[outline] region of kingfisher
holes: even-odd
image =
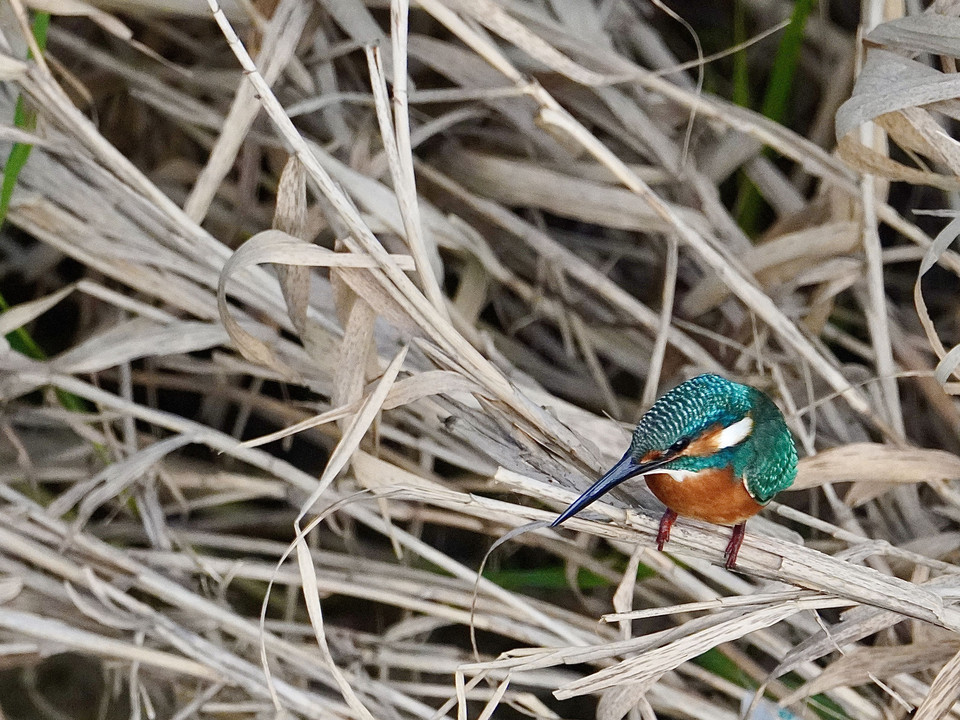
[[[689,517],[734,528],[725,552],[725,567],[734,569],[745,531],[745,521],[761,510],[776,494],[790,486],[796,477],[798,458],[795,444],[781,412],[766,394],[751,386],[737,383],[714,374],[702,374],[684,382],[660,397],[640,420],[633,433],[629,448],[619,461],[554,520],[550,527],[558,526],[624,481],[641,475],[654,495],[667,507],[658,525],[657,548],[662,551],[678,516]]]

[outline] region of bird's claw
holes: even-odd
[[[664,546],[669,540],[672,527],[677,517],[677,513],[669,509],[667,509],[661,518],[657,536],[657,547],[659,551],[663,550]]]

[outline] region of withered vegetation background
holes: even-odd
[[[557,717],[734,719],[775,717],[892,718],[960,717],[960,567],[960,411],[957,401],[960,257],[953,250],[960,156],[956,130],[960,12],[952,1],[906,17],[890,17],[896,2],[821,3],[750,0],[731,3],[547,0],[267,0],[224,2],[219,17],[202,0],[101,2],[12,0],[0,4],[0,150],[12,195],[0,239],[5,347],[0,356],[0,711],[6,718],[312,718]],[[625,450],[632,425],[660,392],[704,370],[761,386],[783,407],[804,459],[796,487],[750,523],[737,574],[721,568],[728,529],[680,520],[666,554],[651,549],[659,508],[638,481],[557,532],[539,528],[505,542],[477,577],[486,548],[511,529],[550,518]],[[238,444],[301,423],[298,433],[263,444]]]

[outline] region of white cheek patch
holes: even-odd
[[[668,475],[677,482],[682,482],[686,479],[697,474],[697,472],[685,470],[660,468],[650,472],[650,474],[661,474]]]
[[[734,446],[746,439],[751,433],[754,424],[752,419],[749,415],[725,428],[715,436],[716,449],[722,449]]]

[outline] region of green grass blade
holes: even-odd
[[[3,169],[3,178],[0,187],[0,227],[6,221],[9,205],[20,174],[28,160],[32,149],[32,145],[23,143],[15,143],[12,147]],[[31,358],[40,360],[46,358],[46,354],[25,328],[21,327],[13,331],[6,336],[11,348]],[[51,14],[37,11],[34,15],[32,26],[33,35],[40,49],[46,50],[49,25]],[[17,99],[14,116],[14,125],[25,130],[33,130],[36,125],[36,114],[28,110],[22,96]],[[71,394],[58,390],[57,395],[62,406],[70,411],[85,412],[89,409],[83,400]],[[0,311],[6,311],[10,306],[0,294]],[[27,57],[33,57],[31,52]]]
[[[0,226],[5,221],[10,201],[20,173],[30,155],[32,145],[20,143],[15,143],[12,148],[4,167],[2,187],[0,191]],[[42,51],[46,48],[50,17],[50,13],[38,12],[34,17],[32,28],[34,38]],[[35,113],[28,111],[21,95],[17,101],[14,117],[14,126],[32,131],[37,123]],[[31,52],[27,57],[33,57]]]
[[[748,58],[746,48],[742,48],[733,54],[732,100],[737,105],[748,108],[752,106],[750,87]],[[747,41],[745,10],[742,0],[738,0],[734,5],[734,20],[733,24],[734,40],[735,45],[741,45]]]
[[[3,170],[3,180],[0,189],[0,227],[5,222],[11,198],[19,176],[29,157],[33,145],[21,143],[14,143]],[[24,328],[19,328],[6,336],[12,348],[34,359],[43,359],[46,355]],[[50,13],[40,12],[35,14],[32,29],[34,37],[42,51],[46,47],[50,17]],[[36,114],[26,109],[22,96],[17,99],[14,117],[14,126],[29,130],[34,129],[36,124]],[[10,307],[4,298],[0,295],[0,310],[5,311]],[[32,53],[28,53],[28,57],[32,57]]]
[[[815,4],[815,0],[796,0],[790,22],[785,29],[774,58],[761,109],[763,115],[779,123],[783,122],[786,117],[793,88],[807,22]],[[741,177],[739,188],[736,213],[740,226],[748,236],[755,236],[759,230],[761,214],[765,204],[762,197],[751,181],[745,177]],[[736,69],[734,87],[736,92]]]
[[[784,31],[774,61],[761,110],[763,115],[779,123],[783,121],[786,115],[799,61],[807,21],[813,9],[815,0],[796,0],[790,22]]]

